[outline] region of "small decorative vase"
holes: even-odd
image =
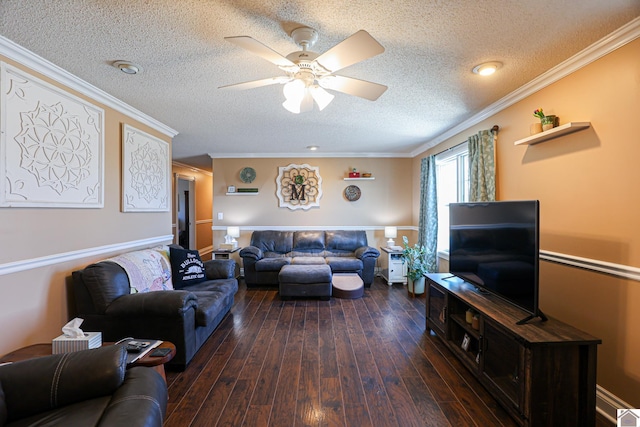
[[[542,132],[542,124],[540,123],[535,123],[530,125],[530,134],[533,135]]]
[[[556,117],[555,115],[548,115],[540,119],[542,120],[541,121],[542,129],[544,131],[551,129],[556,126],[555,125]]]

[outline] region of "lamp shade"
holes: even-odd
[[[384,232],[385,238],[396,238],[397,236],[397,227],[391,226],[386,226]]]
[[[240,230],[238,226],[230,226],[228,227],[227,228],[227,235],[234,238],[240,237]]]

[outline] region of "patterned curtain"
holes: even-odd
[[[427,270],[430,272],[437,272],[437,245],[438,225],[436,179],[436,171],[435,154],[421,160],[420,189],[420,208],[419,219],[418,244],[426,248],[426,258]]]
[[[472,135],[468,140],[470,185],[469,194],[469,201],[473,202],[490,201],[495,201],[496,192],[495,177],[495,144],[497,141],[497,133],[491,130],[482,130],[476,135]]]

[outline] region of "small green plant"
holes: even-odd
[[[409,246],[407,236],[402,237],[404,247],[402,255],[403,255],[403,260],[407,265],[407,277],[412,280],[416,280],[422,277],[428,273],[426,259],[426,247],[416,244],[413,246]]]

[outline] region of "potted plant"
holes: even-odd
[[[425,275],[428,273],[426,259],[426,247],[416,244],[413,246],[409,246],[407,237],[403,235],[403,242],[404,248],[402,253],[403,259],[407,266],[408,291],[414,294],[420,294],[424,293],[425,287]]]

